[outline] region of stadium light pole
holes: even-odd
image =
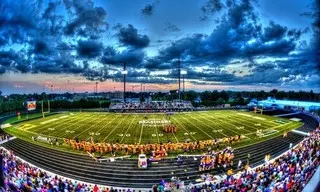
[[[187,73],[187,71],[183,70],[181,72],[183,80],[183,98],[185,101],[185,76]]]
[[[178,64],[178,82],[179,86],[178,93],[179,101],[181,101],[181,93],[180,91],[181,87],[180,89],[181,83],[181,68],[180,57],[179,55]]]
[[[123,71],[122,71],[124,83],[123,98],[124,104],[126,101],[126,95],[125,97],[126,89],[126,76],[128,73],[128,71],[126,69],[126,62],[122,63],[124,64],[123,67]]]

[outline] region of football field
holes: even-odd
[[[33,120],[23,122],[6,129],[11,133],[17,133],[32,136],[40,136],[61,138],[73,138],[77,137],[81,140],[86,140],[90,141],[91,137],[97,142],[104,142],[115,143],[113,142],[132,144],[149,143],[180,142],[205,140],[240,135],[249,140],[255,138],[257,130],[262,130],[262,137],[265,137],[281,133],[285,130],[289,130],[294,129],[302,125],[302,123],[293,121],[286,119],[242,111],[228,110],[218,110],[214,111],[207,111],[191,112],[175,113],[171,115],[156,113],[145,114],[141,113],[127,113],[87,112],[67,112]],[[177,129],[177,133],[164,133],[163,128],[169,124],[175,125]]]

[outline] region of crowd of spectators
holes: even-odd
[[[152,101],[150,102],[130,102],[122,103],[111,103],[109,109],[130,110],[137,110],[141,109],[152,110],[162,110],[181,109],[192,109],[193,107],[191,102],[189,101]]]
[[[112,187],[100,187],[97,185],[83,183],[73,180],[68,179],[49,173],[43,171],[36,167],[34,167],[27,163],[20,160],[10,151],[1,148],[0,153],[3,158],[3,167],[5,190],[2,191],[23,192],[141,192],[141,190],[123,189],[116,189]]]
[[[227,148],[221,151],[215,152],[212,150],[208,150],[208,152],[202,156],[201,156],[200,160],[199,171],[209,170],[213,169],[217,166],[222,166],[225,168],[233,165],[233,161],[234,157],[233,149],[231,147],[227,147]]]
[[[320,163],[320,128],[317,128],[309,137],[281,157],[272,162],[267,162],[262,166],[255,169],[251,169],[249,168],[245,170],[238,175],[228,174],[227,177],[220,182],[215,181],[206,183],[205,185],[197,186],[190,184],[186,189],[191,192],[206,191],[238,191],[242,192],[249,191],[272,192],[302,191],[316,170]]]

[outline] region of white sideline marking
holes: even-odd
[[[58,118],[54,118],[49,120],[41,122],[39,123],[41,124],[45,124],[55,121],[60,120]]]
[[[305,136],[309,136],[309,133],[297,130],[292,130],[292,132]]]
[[[280,117],[292,115],[299,114],[301,112],[296,112],[294,113],[282,114],[278,115],[274,115],[274,117]]]
[[[69,117],[69,115],[65,115],[57,118],[62,119]]]
[[[101,159],[98,159],[100,162],[108,160],[113,161],[118,159],[122,159],[129,158],[132,156],[130,155],[125,155],[127,156],[113,157]]]
[[[288,120],[300,122],[302,120],[298,118],[292,118]]]
[[[10,127],[13,126],[9,123],[5,123],[7,124],[2,124],[1,127],[1,129]]]
[[[4,140],[0,142],[0,145],[14,139],[16,139],[16,137],[12,137],[7,140]]]

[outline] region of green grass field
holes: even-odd
[[[206,111],[194,112],[176,113],[169,118],[164,114],[146,114],[147,119],[145,119],[145,114],[129,114],[113,113],[91,112],[64,113],[53,115],[46,117],[15,124],[11,127],[3,129],[18,137],[23,137],[31,139],[31,136],[41,135],[42,136],[51,136],[59,138],[72,138],[77,137],[81,140],[89,140],[92,136],[96,142],[101,141],[113,143],[114,142],[125,143],[129,144],[134,143],[158,143],[171,141],[174,142],[183,142],[187,140],[194,141],[221,138],[228,136],[242,135],[245,136],[246,144],[250,144],[250,141],[257,141],[256,130],[261,129],[264,134],[262,139],[282,134],[284,130],[289,130],[294,129],[302,125],[302,123],[288,120],[289,119],[278,118],[249,112],[229,110],[219,110],[215,111]],[[163,133],[164,120],[169,121],[177,127],[177,133]],[[148,122],[140,122],[145,120],[148,120]]]

